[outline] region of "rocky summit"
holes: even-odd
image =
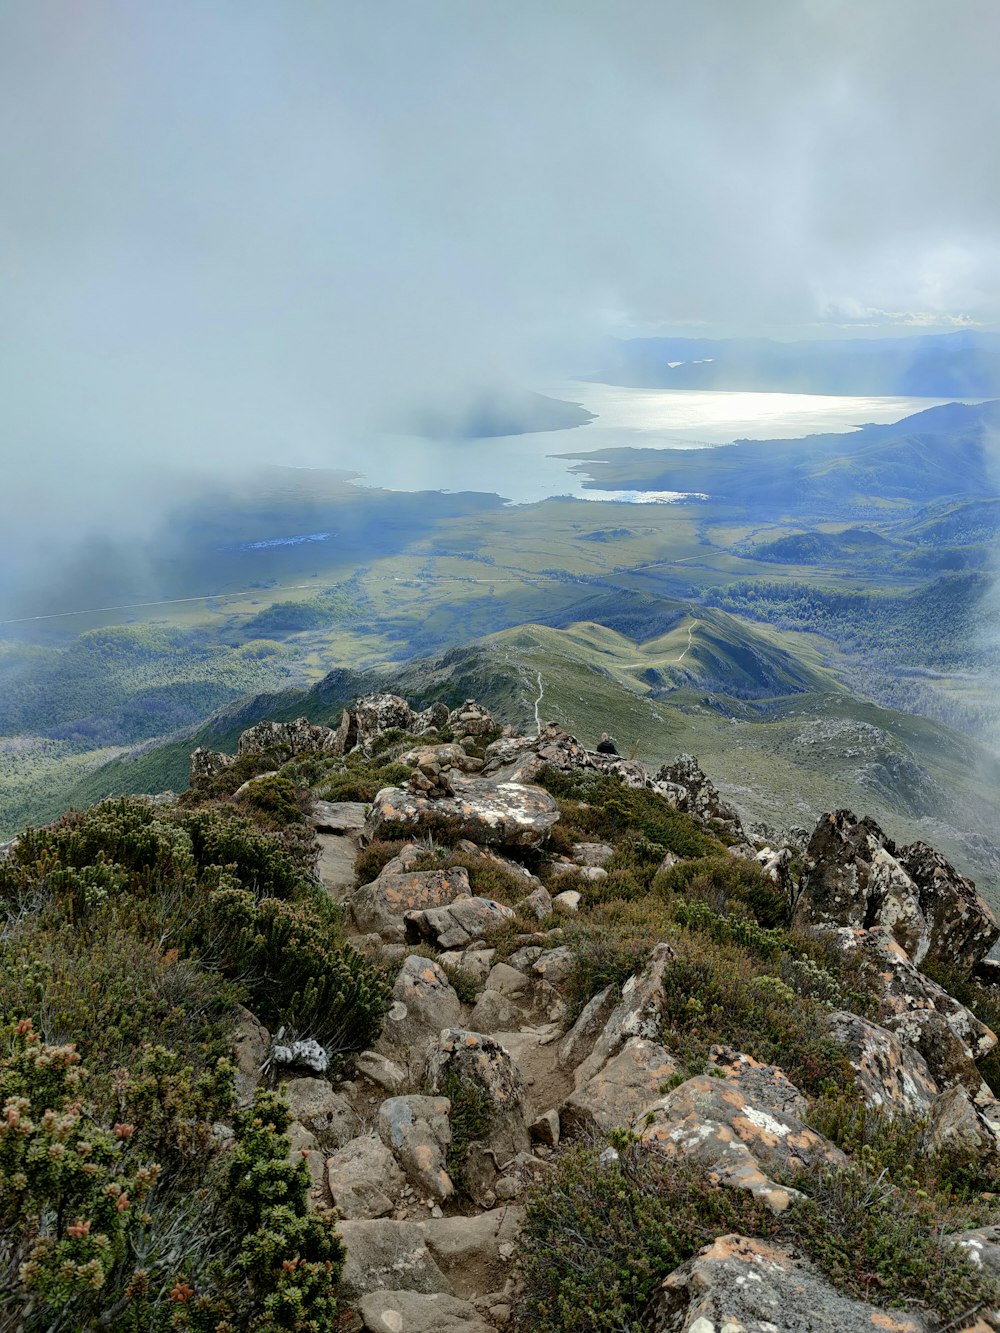
[[[691,755],[656,768],[591,748],[553,724],[520,735],[473,701],[415,711],[398,695],[359,698],[335,726],[260,722],[242,735],[234,755],[196,750],[183,796],[107,803],[72,823],[72,843],[28,832],[5,852],[7,898],[20,885],[19,931],[37,864],[61,884],[80,884],[77,913],[103,911],[158,836],[216,912],[173,965],[231,976],[226,1041],[235,1068],[234,1099],[206,1112],[205,1162],[242,1151],[246,1126],[268,1123],[301,1188],[300,1221],[283,1236],[282,1318],[251,1327],[404,1333],[582,1329],[691,1333],[870,1330],[922,1333],[998,1328],[1000,1319],[1000,966],[990,958],[1000,926],[971,881],[925,843],[899,847],[872,819],[836,809],[792,845],[744,825]],[[197,1299],[216,1315],[226,1283],[213,1269],[169,1259],[174,1327],[192,1328]],[[25,1239],[22,1297],[42,1308]],[[0,1143],[24,1113],[18,1076]],[[127,1268],[134,1240],[122,1239],[114,1262]],[[326,1228],[326,1251],[301,1227]],[[333,982],[324,972],[334,954],[343,962]],[[284,1288],[312,1264],[294,1298]]]

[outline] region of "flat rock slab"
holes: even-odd
[[[664,1281],[647,1327],[650,1333],[713,1333],[718,1330],[779,1330],[783,1333],[928,1333],[929,1326],[922,1318],[895,1310],[885,1310],[839,1294],[813,1266],[762,1240],[730,1235],[718,1238]]]
[[[317,800],[313,804],[311,814],[312,826],[319,832],[336,834],[361,833],[364,829],[369,807],[365,802],[332,802]]]
[[[446,906],[462,895],[470,895],[469,873],[463,866],[451,869],[404,873],[383,873],[374,881],[357,889],[351,900],[351,911],[356,928],[362,933],[378,933],[384,941],[402,943],[405,938],[404,916],[407,912]]]
[[[425,1219],[417,1224],[435,1261],[448,1278],[458,1296],[469,1297],[489,1291],[501,1290],[510,1272],[515,1243],[524,1219],[524,1210],[516,1205],[498,1208],[470,1217],[461,1216]]]
[[[316,870],[323,885],[330,897],[339,902],[347,898],[355,883],[355,862],[357,847],[355,840],[349,835],[325,833],[319,833],[317,839],[320,849]]]
[[[384,836],[386,831],[402,828],[409,833],[445,820],[454,825],[455,837],[464,837],[489,846],[534,847],[540,844],[559,817],[558,806],[554,798],[540,787],[516,782],[496,782],[489,779],[467,779],[456,785],[455,796],[439,799],[427,798],[399,788],[385,788],[377,794],[367,824],[367,832],[371,837]]]
[[[493,1327],[482,1320],[472,1305],[465,1301],[443,1294],[424,1295],[410,1291],[376,1291],[364,1296],[358,1304],[358,1311],[362,1319],[364,1329],[372,1333],[494,1333]]]
[[[452,1295],[451,1285],[432,1257],[420,1227],[415,1223],[376,1219],[340,1222],[337,1229],[346,1249],[346,1259],[341,1280],[341,1292],[346,1303],[356,1301],[372,1291],[387,1290]]]

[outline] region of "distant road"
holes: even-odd
[[[316,583],[309,583],[298,585],[286,585],[265,589],[254,589],[238,592],[226,592],[181,598],[68,611],[57,613],[50,613],[0,620],[0,625],[31,622],[49,619],[96,614],[135,609],[139,609],[211,600],[255,596],[263,592],[268,593],[294,590],[315,589]]]

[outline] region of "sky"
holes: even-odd
[[[523,383],[585,365],[605,337],[656,332],[794,337],[1000,327],[1000,239],[995,148],[1000,128],[1000,5],[980,0],[501,0],[0,0],[0,416],[4,465],[0,525],[24,556],[86,525],[142,528],[184,467],[225,469],[252,462],[342,463],[382,425],[481,384]]]

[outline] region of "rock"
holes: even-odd
[[[492,948],[473,948],[466,950],[447,951],[440,954],[439,961],[443,967],[455,967],[469,974],[478,985],[484,983],[491,969],[497,950]]]
[[[444,1092],[451,1076],[485,1094],[489,1124],[485,1142],[502,1160],[529,1148],[527,1124],[534,1119],[523,1081],[507,1050],[491,1036],[458,1028],[442,1031],[436,1044],[430,1048],[426,1065],[427,1084],[436,1092]]]
[[[558,913],[567,915],[576,913],[582,900],[582,894],[574,890],[564,890],[552,899],[552,908]]]
[[[571,849],[572,859],[581,866],[605,868],[614,855],[614,847],[601,843],[575,843]]]
[[[653,1042],[658,1041],[663,995],[661,987],[663,971],[674,957],[671,947],[666,942],[656,945],[651,954],[649,963],[642,973],[629,979],[622,990],[621,998],[610,1014],[589,1055],[577,1068],[574,1075],[575,1089],[579,1090],[586,1085],[631,1037],[640,1037]]]
[[[361,933],[376,932],[386,941],[405,942],[405,915],[411,911],[437,907],[451,903],[461,895],[470,895],[469,873],[464,867],[404,873],[387,873],[388,867],[374,881],[359,888],[350,899],[351,914],[356,928]]]
[[[793,895],[793,886],[790,865],[792,854],[788,848],[783,848],[776,850],[766,847],[754,854],[752,859],[757,863],[768,876],[786,895],[790,902]]]
[[[816,1167],[843,1167],[848,1161],[839,1149],[803,1123],[806,1101],[781,1070],[723,1048],[713,1048],[713,1069],[724,1074],[722,1078],[705,1075],[692,1078],[646,1109],[642,1143],[655,1147],[677,1159],[698,1161],[710,1172],[710,1178],[730,1188],[745,1189],[774,1212],[781,1213],[800,1197],[797,1191],[776,1181]]]
[[[578,882],[585,884],[596,883],[608,878],[608,872],[600,866],[578,865],[570,861],[556,862],[560,877],[569,877]]]
[[[232,794],[232,800],[237,801],[242,800],[250,794],[256,784],[278,776],[278,771],[275,769],[257,774],[243,782]]]
[[[927,1151],[956,1150],[972,1154],[984,1165],[991,1163],[995,1172],[1000,1170],[1000,1125],[991,1125],[973,1103],[967,1090],[959,1084],[942,1091],[931,1109],[927,1140]]]
[[[616,1004],[617,998],[614,987],[609,986],[591,998],[561,1042],[558,1051],[558,1062],[565,1068],[573,1070],[589,1056],[599,1035],[603,1031]]]
[[[449,717],[449,710],[445,704],[438,702],[431,705],[414,716],[411,726],[413,734],[420,735],[433,731],[439,731],[447,725]]]
[[[657,868],[657,874],[665,872],[671,869],[680,862],[681,858],[670,852],[667,852],[660,862]]]
[[[237,745],[237,755],[242,756],[251,753],[273,753],[284,762],[301,753],[311,751],[326,751],[336,753],[335,744],[337,733],[327,727],[314,725],[304,718],[299,718],[291,722],[263,721],[246,730],[240,735]]]
[[[486,978],[485,989],[497,992],[509,997],[520,996],[525,996],[529,988],[528,978],[522,972],[506,963],[501,962],[494,965]]]
[[[983,1270],[996,1282],[1000,1284],[1000,1225],[982,1227],[951,1236],[952,1241],[963,1251],[974,1266]]]
[[[223,753],[199,746],[189,757],[189,787],[196,791],[208,785],[211,780],[233,762],[233,757]]]
[[[985,958],[1000,936],[1000,926],[993,911],[976,891],[974,883],[957,872],[943,856],[921,841],[901,849],[898,860],[918,889],[920,906],[928,928],[931,942],[925,960],[969,970]]]
[[[398,1092],[406,1080],[406,1070],[392,1060],[373,1050],[367,1050],[356,1056],[355,1067],[358,1076],[365,1078],[380,1088],[392,1094]]]
[[[404,923],[407,941],[413,944],[425,940],[444,950],[465,948],[484,937],[490,930],[514,918],[514,910],[486,897],[465,895],[456,898],[449,905],[405,912]]]
[[[914,962],[941,962],[969,971],[985,956],[1000,935],[1000,925],[971,882],[955,870],[945,858],[920,842],[899,851],[872,819],[857,820],[850,811],[842,810],[821,817],[807,848],[807,861],[794,916],[799,926],[831,925],[856,928],[884,927]]]
[[[850,1012],[839,1011],[830,1015],[828,1021],[830,1034],[847,1048],[850,1062],[855,1072],[856,1087],[867,1105],[892,1115],[926,1115],[937,1096],[937,1087],[923,1058],[915,1048],[900,1041],[896,1034]]]
[[[336,1228],[347,1250],[340,1288],[342,1298],[346,1304],[360,1300],[369,1292],[385,1290],[451,1294],[450,1283],[432,1257],[420,1227],[414,1222],[396,1222],[386,1219],[342,1221]]]
[[[423,1196],[443,1200],[454,1194],[454,1185],[445,1167],[446,1152],[451,1140],[449,1117],[451,1103],[447,1098],[411,1095],[392,1098],[381,1103],[378,1115],[378,1131],[384,1145],[390,1149],[410,1180]]]
[[[494,732],[499,729],[497,723],[489,712],[474,700],[468,700],[449,714],[448,723],[455,738],[478,737]]]
[[[942,1088],[961,1081],[975,1097],[983,1085],[975,1061],[995,1047],[997,1037],[968,1010],[917,969],[901,947],[885,929],[878,927],[867,930],[838,929],[826,932],[826,937],[839,952],[859,955],[861,969],[878,1000],[877,1021],[896,1034],[903,1043],[915,1047],[923,1057],[933,1080]]]
[[[353,1138],[326,1161],[327,1184],[334,1203],[344,1218],[351,1220],[381,1218],[392,1212],[405,1184],[405,1177],[390,1149],[378,1138],[370,1134]]]
[[[289,1146],[288,1159],[293,1162],[301,1158],[306,1162],[310,1177],[312,1190],[321,1196],[325,1187],[325,1170],[324,1155],[315,1136],[300,1123],[293,1121],[288,1130]]]
[[[655,775],[654,788],[661,782],[667,789],[668,800],[672,794],[676,808],[706,821],[715,819],[727,825],[739,827],[739,818],[735,809],[723,799],[717,789],[700,768],[695,759],[689,755],[680,755],[670,764],[662,766]]]
[[[568,979],[575,965],[575,956],[570,946],[559,946],[553,949],[544,950],[533,963],[531,970],[532,975],[558,988]]]
[[[456,1026],[461,1022],[462,1005],[447,976],[437,962],[417,955],[411,955],[405,959],[394,983],[393,992],[394,1003],[386,1016],[377,1046],[378,1052],[404,1066],[410,1066],[414,1071],[422,1066],[426,1046],[445,1028]]]
[[[342,713],[340,721],[335,733],[335,738],[331,748],[334,754],[341,755],[346,755],[356,748],[358,741],[358,727],[356,714],[351,709],[345,709]]]
[[[271,1043],[270,1034],[251,1012],[241,1006],[237,1008],[238,1020],[235,1028],[230,1036],[236,1063],[235,1088],[238,1105],[244,1106],[252,1102],[255,1090],[262,1082],[264,1066],[267,1060]]]
[[[355,865],[358,846],[356,834],[335,834],[319,832],[315,836],[318,849],[315,872],[327,893],[333,901],[342,902],[354,889],[356,881]]]
[[[662,1084],[677,1072],[677,1064],[665,1047],[644,1038],[634,1037],[628,1039],[618,1053],[610,1058],[590,1080],[569,1096],[560,1109],[559,1118],[564,1136],[575,1137],[596,1131],[604,1133],[618,1126],[629,1128],[635,1119],[659,1096]]]
[[[270,1054],[270,1058],[276,1066],[307,1068],[318,1074],[326,1072],[330,1062],[329,1054],[315,1039],[309,1038],[273,1045]]]
[[[360,834],[364,829],[368,806],[361,802],[331,802],[320,800],[313,800],[310,815],[313,828],[318,832],[334,834]]]
[[[335,1092],[326,1080],[317,1078],[297,1078],[285,1085],[285,1094],[294,1118],[312,1132],[324,1150],[333,1151],[354,1138],[355,1116],[349,1101],[343,1094]]]
[[[482,1213],[477,1216],[430,1219],[417,1223],[436,1263],[450,1281],[457,1295],[466,1298],[502,1287],[509,1272],[513,1246],[523,1222],[523,1209],[508,1207]]]
[[[524,1014],[512,998],[497,991],[486,989],[479,996],[468,1020],[472,1030],[490,1034],[517,1029],[524,1020]]]
[[[507,957],[506,961],[508,966],[527,975],[529,974],[534,963],[544,950],[541,945],[526,945]]]
[[[880,1309],[838,1293],[813,1265],[768,1242],[736,1235],[720,1236],[666,1278],[642,1325],[651,1333],[701,1333],[800,1330],[810,1333],[928,1333],[929,1325],[918,1316]]]
[[[553,906],[553,901],[547,890],[540,886],[529,895],[517,902],[516,909],[526,915],[533,915],[539,922],[544,921],[552,914]]]
[[[396,788],[385,788],[377,794],[367,824],[368,836],[376,837],[399,827],[418,833],[431,821],[431,827],[442,818],[453,822],[457,836],[490,846],[537,847],[559,818],[558,806],[554,798],[541,788],[510,781],[497,781],[487,778],[470,778],[455,782],[456,793],[452,798],[433,800]]]
[[[414,715],[407,702],[399,696],[388,693],[375,693],[357,700],[354,710],[357,728],[357,747],[363,747],[387,730],[410,732],[414,721]]]
[[[529,1134],[532,1140],[551,1148],[557,1147],[561,1132],[561,1125],[559,1113],[552,1108],[536,1119],[529,1127]]]
[[[471,1303],[442,1293],[424,1294],[411,1291],[386,1290],[370,1292],[359,1299],[358,1306],[364,1329],[372,1333],[493,1333],[493,1326],[483,1321]]]

